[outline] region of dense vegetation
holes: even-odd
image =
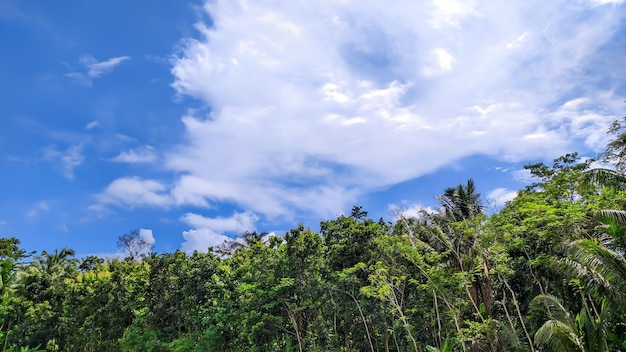
[[[615,136],[603,157],[616,167],[595,170],[572,154],[557,159],[553,165],[536,164],[526,167],[538,179],[497,213],[487,216],[471,180],[443,191],[440,211],[399,218],[392,223],[367,218],[367,212],[355,206],[350,215],[322,222],[318,233],[301,226],[278,238],[247,232],[240,240],[203,253],[143,253],[136,232],[120,237],[120,245],[130,254],[126,260],[106,260],[91,256],[78,261],[70,249],[27,255],[14,237],[0,240],[0,329],[2,350],[95,351],[540,351],[626,351],[626,212],[626,178],[624,174],[626,135],[617,123],[612,131]]]

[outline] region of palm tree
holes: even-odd
[[[443,195],[435,197],[441,202],[445,212],[446,217],[451,221],[461,221],[479,215],[483,214],[484,208],[480,201],[480,194],[476,192],[474,181],[472,179],[468,179],[466,185],[460,184],[456,187],[445,188]]]
[[[583,307],[580,312],[575,316],[566,309],[558,298],[548,294],[543,295],[539,295],[533,299],[532,304],[540,304],[545,307],[550,318],[539,328],[534,337],[535,343],[539,346],[544,346],[547,350],[556,352],[559,351],[568,352],[572,351],[595,352],[609,351],[607,340],[607,334],[608,312],[607,305],[603,302],[600,312],[593,312],[583,297]]]
[[[409,232],[409,240],[413,246],[425,251],[435,251],[441,253],[449,252],[450,256],[442,265],[456,272],[465,272],[470,279],[461,295],[465,294],[472,304],[475,313],[485,325],[488,320],[484,315],[493,318],[493,312],[494,298],[492,285],[488,275],[475,275],[476,266],[480,264],[485,274],[489,272],[487,261],[479,247],[481,242],[478,241],[482,219],[477,217],[484,214],[484,207],[481,203],[479,194],[472,179],[468,179],[467,183],[445,189],[443,195],[435,196],[441,203],[442,209],[438,212],[433,214],[423,210],[418,219],[399,219]],[[495,342],[489,341],[493,351],[497,348]]]
[[[626,211],[617,209],[604,209],[594,212],[594,216],[602,225],[597,227],[598,235],[592,239],[582,239],[570,242],[567,246],[569,256],[561,262],[588,286],[586,287],[600,297],[605,297],[626,313],[626,260],[624,256],[626,249]],[[626,190],[626,176],[618,171],[602,168],[590,170],[584,173],[580,183],[582,187],[610,188],[617,191]]]
[[[78,260],[74,258],[75,252],[73,249],[63,248],[60,252],[57,248],[51,254],[44,250],[39,257],[35,259],[34,264],[35,269],[42,274],[53,276],[60,276],[66,273],[68,268],[77,264]]]
[[[581,239],[568,244],[569,256],[560,262],[585,284],[587,290],[599,297],[603,297],[612,303],[612,307],[619,309],[623,312],[626,312],[626,260],[624,256],[623,248],[618,250],[610,249],[612,239],[606,235],[600,237],[600,240]]]

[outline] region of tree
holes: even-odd
[[[135,261],[144,258],[148,256],[152,253],[153,249],[153,243],[149,241],[142,235],[140,231],[135,229],[119,237],[118,238],[117,245],[118,249],[124,253],[126,260],[131,261]]]
[[[8,259],[12,259],[17,261],[26,257],[26,251],[19,247],[20,243],[21,243],[19,239],[14,237],[10,238],[0,238],[0,260]]]
[[[443,195],[435,197],[441,202],[444,209],[446,217],[451,221],[459,221],[483,214],[484,208],[480,201],[480,194],[476,192],[474,181],[472,179],[468,179],[466,185],[460,184],[456,187],[445,188]]]
[[[216,252],[222,255],[231,255],[239,249],[242,248],[249,248],[256,243],[265,244],[269,236],[269,232],[263,232],[259,233],[255,231],[245,231],[236,238],[225,240],[222,244],[217,247]]]
[[[44,250],[39,257],[35,258],[34,266],[42,275],[48,275],[54,278],[62,276],[75,267],[78,261],[74,258],[75,250],[64,248],[60,251],[56,249],[50,253]]]
[[[534,304],[541,305],[546,309],[550,319],[545,322],[537,331],[534,338],[537,345],[546,347],[549,351],[560,352],[578,351],[587,352],[602,352],[610,350],[607,341],[607,328],[609,311],[603,302],[600,312],[593,312],[586,302],[580,312],[575,316],[566,309],[560,299],[554,296],[547,294],[545,295],[538,295],[533,301]]]

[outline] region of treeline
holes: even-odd
[[[0,240],[0,326],[2,350],[19,351],[506,351],[626,351],[626,179],[623,169],[625,135],[618,133],[605,158],[615,162],[616,168],[592,169],[573,154],[561,157],[551,165],[537,164],[526,167],[538,179],[497,213],[488,217],[471,180],[443,191],[439,199],[441,206],[435,213],[426,211],[391,222],[370,219],[362,208],[354,207],[350,215],[322,222],[318,233],[301,226],[280,237],[254,233],[243,234],[241,238],[204,253],[160,253],[124,260],[106,260],[92,256],[78,261],[70,249],[27,255],[14,237]]]

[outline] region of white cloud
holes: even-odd
[[[143,229],[143,228],[139,230],[139,235],[141,239],[145,241],[148,245],[154,245],[155,241],[156,243],[153,233],[154,232],[150,229]]]
[[[488,193],[486,196],[489,205],[495,207],[500,207],[513,200],[517,197],[517,191],[513,191],[506,188],[496,188]]]
[[[0,219],[0,226],[6,226],[10,223],[8,221]]]
[[[135,177],[125,177],[114,180],[98,197],[98,200],[103,203],[136,206],[150,206],[164,208],[168,207],[173,203],[173,199],[167,193],[167,187],[157,181],[148,179],[142,179]],[[93,210],[102,210],[101,206],[95,205]]]
[[[110,160],[114,162],[125,163],[149,163],[153,162],[157,160],[157,155],[153,147],[147,145],[142,147],[125,151],[123,151],[118,155]]]
[[[104,74],[112,71],[114,67],[127,60],[131,60],[129,56],[114,57],[104,61],[97,61],[93,56],[87,55],[83,55],[79,60],[80,63],[85,66],[88,70],[87,75],[91,78],[95,78],[99,77]]]
[[[46,147],[43,151],[43,159],[53,163],[55,167],[59,169],[67,180],[74,180],[74,169],[83,163],[85,158],[82,153],[83,145],[71,145],[66,151],[59,151],[56,146],[52,145]]]
[[[100,125],[99,121],[95,120],[90,122],[85,126],[85,130],[91,130],[99,126]]]
[[[64,75],[80,84],[87,86],[92,86],[92,80],[110,72],[117,66],[123,62],[131,59],[130,56],[126,56],[114,57],[104,61],[99,61],[90,55],[84,55],[79,58],[79,62],[87,70],[84,72],[70,72]]]
[[[185,214],[180,220],[194,228],[183,232],[183,236],[185,240],[182,245],[183,250],[189,252],[196,250],[201,251],[205,251],[211,246],[215,247],[221,244],[226,240],[232,239],[232,237],[226,236],[225,233],[233,233],[237,235],[243,232],[254,230],[254,223],[258,220],[258,216],[251,212],[244,212],[242,213],[236,212],[230,217],[220,217],[210,218],[200,215],[192,213]]]
[[[530,185],[532,183],[540,181],[540,179],[539,178],[534,176],[528,169],[518,169],[520,170],[515,170],[511,173],[513,178],[513,179],[526,185]]]
[[[614,5],[618,5],[623,3],[625,1],[623,0],[590,0],[590,3],[598,6],[611,4]]]
[[[423,70],[424,76],[431,76],[435,75],[439,73],[444,73],[452,70],[455,59],[446,49],[440,48],[434,48],[431,53],[431,57],[429,65]]]
[[[522,34],[514,40],[506,44],[507,49],[513,49],[521,47],[523,43],[528,36],[530,34],[527,32],[525,32]]]
[[[404,205],[390,204],[388,207],[391,215],[394,221],[404,218],[415,218],[421,216],[422,212],[426,212],[430,214],[436,213],[438,210],[432,207],[419,204]]]
[[[603,78],[610,79],[611,67],[595,66],[601,47],[613,37],[624,15],[623,9],[608,7],[582,8],[564,0],[540,3],[525,1],[443,1],[421,2],[398,0],[391,6],[383,0],[358,3],[330,1],[304,2],[259,0],[252,2],[217,0],[205,4],[212,24],[198,24],[199,37],[183,39],[180,52],[172,60],[173,86],[180,96],[194,97],[212,108],[209,116],[191,111],[182,118],[187,137],[177,147],[163,153],[164,166],[176,175],[169,188],[160,184],[157,191],[146,192],[159,200],[145,204],[170,204],[219,207],[224,202],[266,217],[291,216],[302,211],[328,217],[339,213],[363,194],[430,173],[463,157],[480,154],[509,162],[550,159],[572,150],[598,149],[603,124],[622,114],[620,106],[612,105],[619,93],[597,93],[596,84]],[[618,62],[624,53],[602,50],[606,63]],[[589,99],[584,105],[565,107],[564,103],[582,97]],[[438,74],[423,75],[426,66]],[[136,204],[133,199],[114,198]]]
[[[49,211],[50,208],[48,203],[44,201],[40,201],[36,203],[35,203],[32,208],[28,211],[26,212],[25,216],[29,219],[33,219],[38,216],[41,212],[45,212]]]
[[[474,1],[462,0],[432,0],[433,8],[430,21],[434,28],[439,28],[449,26],[460,28],[461,21],[470,16],[474,16],[478,14],[476,9],[474,7]]]

